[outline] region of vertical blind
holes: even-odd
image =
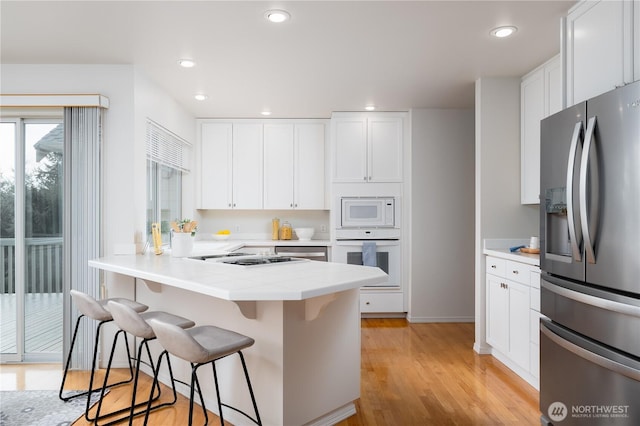
[[[101,169],[102,107],[66,107],[64,111],[64,200],[65,204],[64,223],[64,263],[63,270],[65,287],[64,310],[71,315],[64,315],[65,330],[71,330],[73,321],[78,315],[77,310],[68,297],[70,288],[81,291],[99,300],[100,284],[100,274],[98,270],[88,266],[89,260],[100,256],[101,236]],[[72,368],[89,369],[91,365],[94,339],[96,331],[95,324],[87,325],[94,322],[86,322],[78,334],[74,357],[71,361]],[[64,334],[63,353],[68,353],[70,342],[70,331]]]
[[[177,170],[188,173],[189,171],[191,144],[184,139],[176,135],[148,118],[146,130],[146,146],[147,158],[150,160]]]

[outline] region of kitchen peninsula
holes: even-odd
[[[192,319],[199,325],[210,324],[230,329],[255,338],[255,345],[244,351],[263,423],[269,425],[333,424],[355,413],[354,401],[360,396],[360,331],[359,286],[383,283],[388,276],[378,268],[324,262],[304,261],[264,266],[246,267],[159,255],[148,254],[105,257],[89,261],[91,267],[131,277],[136,299],[156,310],[163,310]],[[241,368],[236,356],[219,362],[221,392],[223,401],[252,413],[249,397],[241,379]],[[203,373],[201,383],[207,407],[215,412],[215,391],[208,371]],[[175,360],[174,373],[181,381],[188,377],[189,365]],[[225,417],[234,424],[242,424],[243,418],[231,411],[225,411]],[[168,374],[163,372],[163,382],[167,382]],[[186,394],[188,390],[184,387],[178,390]],[[154,356],[161,350],[156,345]]]

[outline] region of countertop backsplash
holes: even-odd
[[[285,221],[291,224],[293,229],[300,227],[313,227],[315,232],[311,240],[329,240],[330,236],[329,224],[330,220],[329,210],[198,210],[195,214],[199,223],[197,236],[197,240],[213,240],[212,235],[221,230],[228,229],[230,233],[230,240],[271,240],[272,232],[272,219],[277,217],[282,225]],[[294,231],[292,238],[297,239]]]

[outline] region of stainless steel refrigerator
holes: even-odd
[[[542,424],[567,425],[640,425],[640,81],[614,90],[550,116],[541,122],[541,193],[540,212],[541,311],[544,316],[540,324],[540,407]]]

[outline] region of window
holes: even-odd
[[[148,195],[147,212],[147,239],[151,242],[151,224],[155,222],[161,222],[162,238],[163,242],[167,243],[169,239],[170,222],[181,218],[181,192],[182,172],[170,167],[163,165],[151,160],[147,160],[147,191]]]
[[[163,243],[169,243],[170,222],[182,218],[181,206],[182,202],[181,186],[182,182],[182,173],[190,171],[187,166],[190,144],[183,139],[160,126],[154,122],[148,119],[147,127],[147,241],[151,241],[151,224],[158,221],[161,225]]]

